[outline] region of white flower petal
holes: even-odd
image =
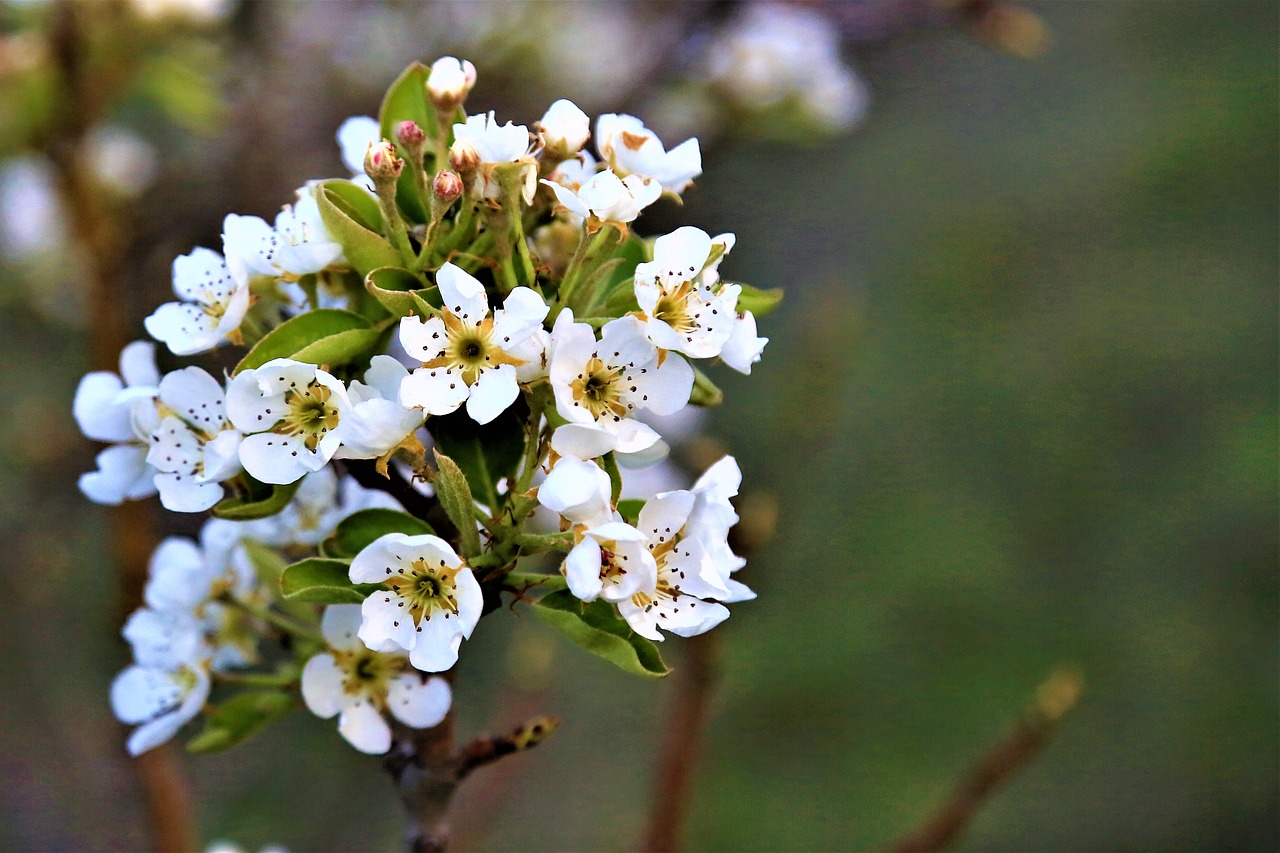
[[[430,415],[445,415],[457,410],[469,396],[470,390],[461,375],[446,368],[419,368],[404,379],[400,388],[399,400],[404,407],[421,409]]]
[[[343,688],[345,673],[336,663],[332,655],[325,653],[319,653],[310,658],[304,667],[301,677],[301,692],[305,703],[311,712],[321,718],[331,718],[340,712],[346,703]]]
[[[515,367],[509,364],[505,364],[498,367],[482,371],[476,382],[471,386],[467,406],[468,413],[478,424],[487,424],[508,408],[520,394]]]
[[[257,433],[246,437],[241,443],[239,449],[240,462],[249,474],[262,482],[282,485],[292,483],[325,464],[323,459],[312,468],[313,459],[318,456],[307,449],[302,435],[285,436],[274,433]]]
[[[391,732],[388,724],[381,714],[368,699],[362,699],[344,709],[340,715],[338,728],[341,735],[354,747],[363,753],[378,755],[386,753],[391,747]]]
[[[125,500],[141,499],[155,493],[156,489],[153,480],[155,470],[146,463],[147,448],[138,444],[120,444],[105,449],[96,456],[95,460],[98,470],[80,475],[78,483],[81,492],[93,502],[106,505],[118,505]]]
[[[395,677],[388,686],[387,706],[392,715],[409,726],[416,728],[431,728],[442,722],[450,709],[452,700],[451,688],[443,678],[429,678],[424,682],[418,675],[406,673]]]
[[[436,274],[436,280],[444,307],[468,325],[473,326],[478,324],[488,316],[489,306],[483,285],[471,275],[452,263],[445,263]]]

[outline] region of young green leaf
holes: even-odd
[[[347,517],[338,524],[334,532],[322,545],[326,556],[352,558],[375,540],[389,533],[402,533],[408,535],[433,534],[434,530],[424,521],[401,511],[384,508],[375,508],[358,511]]]
[[[348,364],[358,361],[365,355],[374,350],[382,334],[381,330],[373,328],[366,329],[353,329],[327,336],[314,341],[290,356],[295,360],[320,365],[334,366]]]
[[[294,695],[278,690],[263,689],[239,693],[221,704],[213,707],[206,716],[204,729],[187,743],[186,750],[193,753],[210,753],[224,750],[237,745],[251,737],[271,722],[300,706],[298,699]]]
[[[261,483],[245,473],[240,476],[247,489],[245,494],[225,498],[215,505],[211,511],[214,516],[220,518],[241,521],[263,518],[279,513],[289,502],[300,485],[301,480],[285,485],[276,485]]]
[[[625,499],[617,502],[616,506],[617,510],[623,517],[625,521],[633,526],[637,524],[640,511],[645,505],[646,501],[642,499]]]
[[[442,506],[459,531],[464,556],[470,557],[477,555],[480,551],[479,537],[473,512],[474,504],[471,491],[466,477],[457,464],[448,456],[433,448],[438,470],[438,475],[434,482],[436,492]]]
[[[322,187],[316,192],[315,196],[322,220],[333,239],[342,245],[347,260],[358,273],[365,276],[370,270],[380,267],[397,265],[403,262],[401,253],[382,235],[360,224],[347,202],[332,189]]]
[[[329,558],[309,558],[285,567],[280,579],[281,592],[286,600],[328,604],[360,604],[369,594],[381,588],[378,584],[353,584],[349,578],[349,561]]]
[[[330,193],[329,200],[356,223],[375,233],[382,233],[385,226],[381,210],[375,197],[363,188],[350,181],[342,180],[329,180],[320,185]]]
[[[629,672],[647,677],[664,677],[670,672],[653,643],[633,632],[629,625],[617,613],[614,607],[602,599],[586,604],[566,590],[548,593],[533,604],[533,610],[542,619],[556,628],[577,645]]]
[[[784,295],[783,289],[762,289],[740,283],[741,291],[737,303],[737,309],[739,313],[749,311],[758,318],[767,314],[779,305]]]
[[[336,309],[316,309],[289,319],[263,337],[244,357],[235,368],[234,373],[259,367],[274,358],[290,358],[324,338],[355,330],[371,331],[371,324],[369,320],[355,313]]]
[[[438,290],[435,286],[429,286],[422,275],[399,267],[384,267],[370,271],[365,278],[365,289],[391,314],[401,317],[417,314],[421,316],[431,313],[442,305]]]

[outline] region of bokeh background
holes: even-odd
[[[682,207],[647,213],[640,230],[656,234],[684,222],[739,235],[726,276],[789,293],[761,330],[773,340],[751,378],[718,375],[728,396],[711,429],[740,460],[751,490],[777,498],[778,531],[742,575],[760,594],[721,628],[718,692],[696,771],[686,842],[704,850],[839,850],[881,848],[923,821],[973,761],[1002,736],[1049,672],[1067,662],[1084,673],[1085,694],[1043,753],[982,809],[961,845],[972,850],[1268,850],[1280,842],[1277,633],[1277,8],[1273,2],[1028,2],[1050,35],[1045,50],[1019,50],[938,3],[818,6],[844,28],[846,59],[857,66],[866,115],[853,129],[800,128],[787,116],[722,110],[724,93],[692,89],[679,77],[732,4],[213,4],[193,20],[158,3],[93,3],[86,53],[124,76],[98,75],[98,113],[67,115],[45,45],[58,11],[46,3],[0,3],[0,143],[4,231],[0,249],[0,565],[0,849],[141,849],[149,844],[140,794],[106,701],[108,681],[126,661],[110,514],[80,498],[74,483],[94,454],[70,420],[70,399],[109,310],[94,302],[81,229],[58,213],[46,150],[90,120],[102,200],[127,236],[118,246],[129,335],[168,290],[168,262],[194,245],[215,245],[224,212],[270,214],[305,179],[342,173],[332,134],[344,116],[374,112],[382,90],[407,62],[463,49],[481,72],[470,106],[529,123],[556,97],[574,97],[590,112],[637,110],[657,130],[704,136],[705,173]],[[639,843],[674,684],[640,682],[566,645],[519,612],[491,618],[468,646],[456,695],[463,731],[500,730],[542,710],[565,720],[548,744],[477,774],[460,793],[456,824],[460,849],[630,849]],[[355,754],[326,723],[299,712],[234,752],[182,761],[197,793],[200,837],[299,850],[397,848],[400,809],[377,761]],[[679,639],[663,651],[680,666]]]

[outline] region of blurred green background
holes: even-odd
[[[713,425],[743,466],[748,488],[777,494],[779,533],[741,576],[761,594],[723,626],[720,688],[696,775],[687,846],[707,850],[828,850],[880,848],[918,824],[948,792],[957,776],[1006,730],[1050,670],[1067,661],[1084,671],[1086,694],[1042,756],[981,811],[961,847],[976,850],[1268,850],[1278,843],[1277,483],[1277,5],[1245,2],[1030,3],[1052,30],[1045,57],[1027,62],[984,49],[955,28],[916,30],[854,49],[873,96],[868,119],[849,136],[797,146],[729,134],[712,148],[686,205],[639,224],[649,234],[683,223],[739,235],[726,276],[789,292],[785,305],[760,325],[772,342],[751,378],[717,374],[728,396]],[[0,346],[5,372],[0,469],[0,775],[0,847],[7,849],[130,849],[146,845],[145,822],[105,692],[126,657],[103,512],[78,496],[74,479],[93,459],[69,415],[96,309],[77,300],[74,266],[37,273],[11,260],[0,263]],[[642,683],[556,640],[520,612],[487,619],[465,653],[456,696],[463,731],[500,730],[540,711],[563,716],[563,728],[545,746],[476,775],[460,793],[456,826],[460,849],[629,849],[639,841],[672,684]],[[196,243],[214,245],[223,212],[268,213],[303,179],[340,172],[330,134],[344,115],[375,110],[378,91],[419,51],[392,56],[358,82],[335,86],[329,64],[289,55],[228,68],[211,59],[209,78],[234,98],[267,86],[319,105],[304,117],[235,113],[199,137],[124,111],[160,148],[168,195],[142,196],[138,206],[169,222],[142,256],[129,306],[134,327],[167,290],[167,262]],[[184,762],[199,792],[200,836],[301,849],[396,848],[401,814],[378,762],[356,754],[323,722],[299,713],[238,751]],[[472,109],[510,103],[507,116],[531,122],[563,89],[501,90],[513,67],[486,77],[486,54],[470,54],[482,72]],[[293,123],[294,147],[243,145],[262,127]],[[189,37],[196,52],[225,50],[233,36],[217,28]],[[680,665],[678,637],[663,652]]]

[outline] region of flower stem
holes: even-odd
[[[223,601],[244,611],[285,632],[317,643],[321,645],[327,645],[327,641],[316,627],[304,625],[288,617],[261,606],[240,599],[229,595],[222,597]]]

